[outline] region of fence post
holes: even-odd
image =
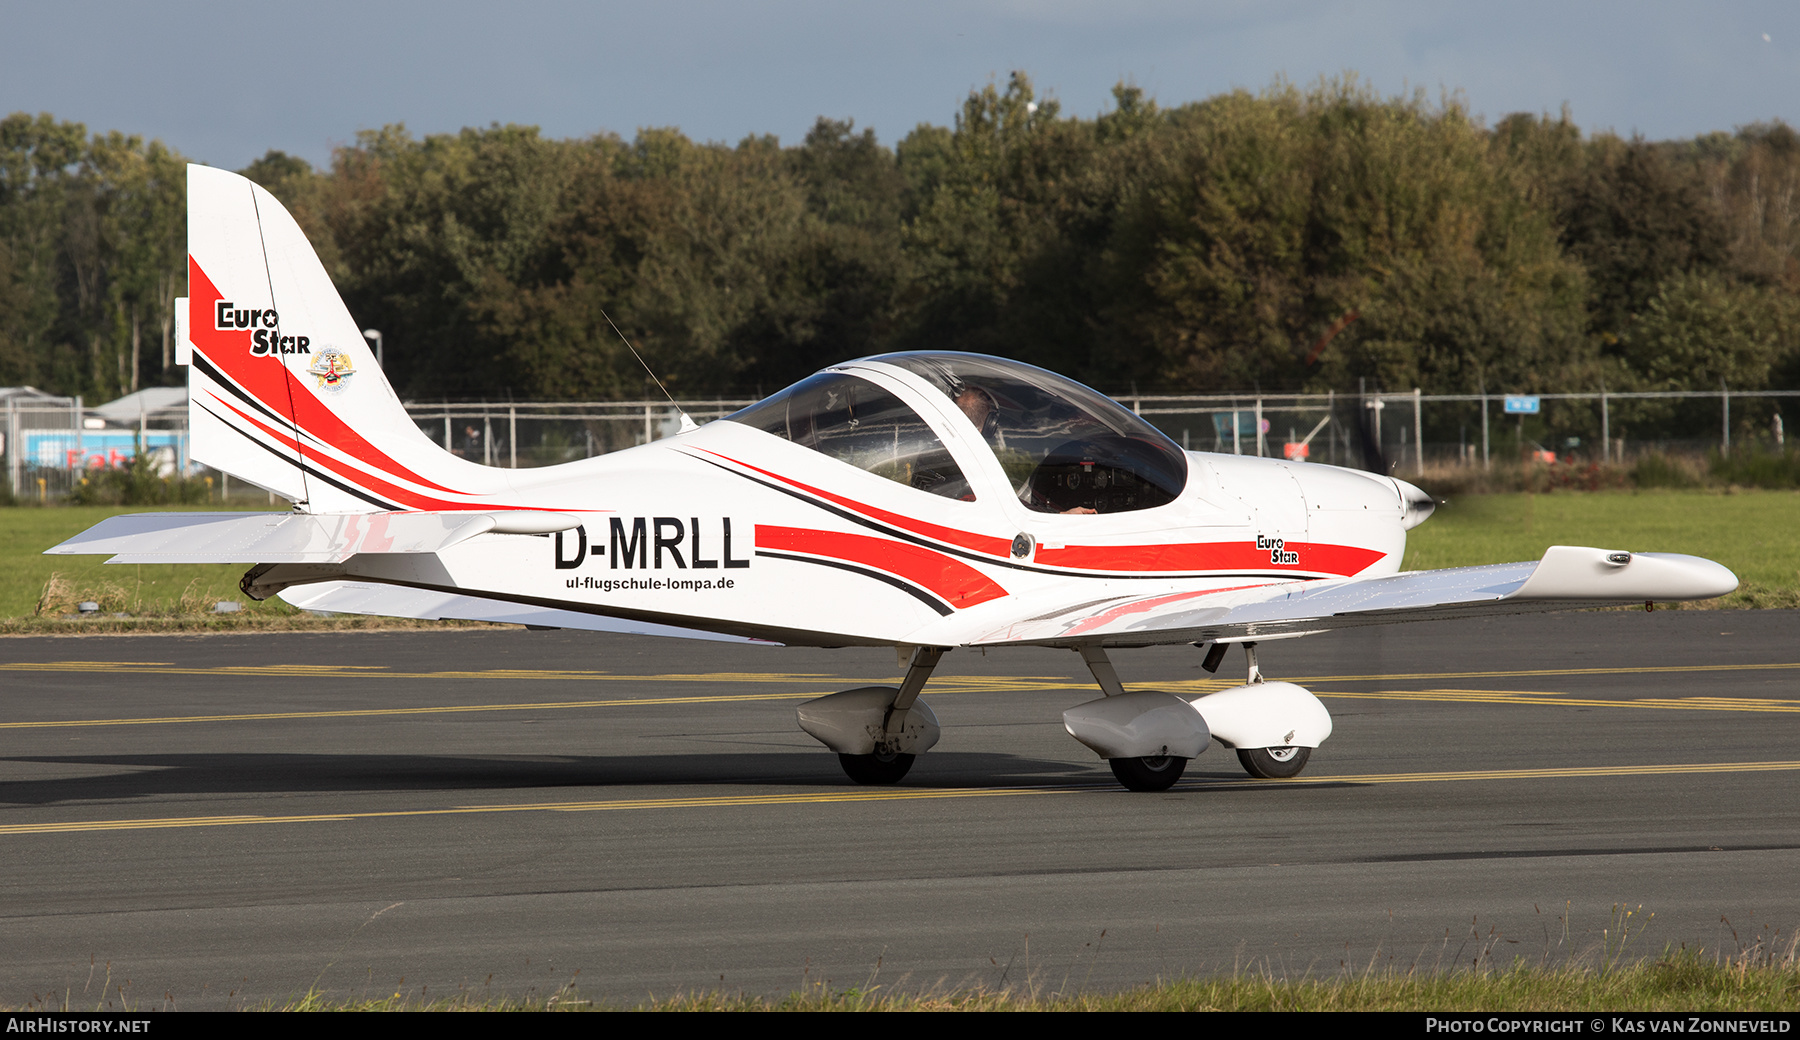
[[[509,444],[510,468],[517,469],[517,456],[516,445],[517,439],[516,406],[509,405]]]
[[[1337,431],[1335,422],[1333,422],[1333,429],[1328,432],[1328,443],[1331,449],[1330,464],[1336,465],[1338,459],[1336,447],[1337,443],[1335,435]],[[1328,390],[1327,399],[1327,420],[1335,420],[1335,390]]]
[[[653,431],[652,418],[652,409],[650,403],[644,404],[644,443],[649,444],[652,440]]]
[[[1422,423],[1421,388],[1415,387],[1413,394],[1413,405],[1415,424],[1414,450],[1415,454],[1416,473],[1423,477],[1424,471],[1422,452],[1423,443],[1422,434]]]
[[[1382,441],[1381,420],[1385,405],[1382,395],[1379,388],[1374,396],[1372,407],[1373,413],[1373,438],[1378,458],[1385,463],[1385,453],[1382,449]],[[1388,472],[1381,474],[1388,476],[1392,475],[1390,466]]]
[[[21,469],[20,462],[19,424],[16,406],[12,400],[7,400],[8,415],[5,450],[7,459],[10,491],[16,500],[20,492]]]
[[[1602,443],[1603,463],[1611,462],[1611,452],[1608,395],[1602,380],[1601,389],[1602,423]]]
[[[1482,412],[1482,457],[1484,470],[1491,469],[1489,445],[1489,404],[1488,397],[1483,389],[1481,398]]]
[[[1258,457],[1265,457],[1265,438],[1263,430],[1263,415],[1262,398],[1258,397],[1255,401],[1255,414],[1256,444]]]
[[[1721,383],[1722,413],[1722,455],[1729,456],[1731,448],[1730,441],[1730,395],[1723,377]]]

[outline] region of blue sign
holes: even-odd
[[[1509,396],[1504,397],[1504,412],[1508,414],[1529,415],[1540,414],[1540,399],[1536,396]]]
[[[169,463],[181,469],[186,469],[187,439],[185,432],[166,430],[135,431],[118,429],[77,431],[72,429],[40,430],[21,430],[23,445],[22,462],[42,468],[71,469],[117,468],[135,458],[140,438],[146,451],[166,450]]]
[[[1243,409],[1235,413],[1228,411],[1213,413],[1212,420],[1215,427],[1215,434],[1221,442],[1230,443],[1233,438],[1233,414],[1237,416],[1237,436],[1240,442],[1254,444],[1259,432],[1255,412],[1251,409]],[[1261,432],[1268,432],[1269,422],[1265,419],[1262,424]]]

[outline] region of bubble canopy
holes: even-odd
[[[1037,512],[1071,514],[1128,512],[1167,504],[1180,494],[1188,478],[1186,454],[1166,436],[1117,402],[1083,385],[1040,368],[1003,358],[947,352],[907,352],[864,358],[910,372],[945,396],[981,436],[1023,504]],[[728,417],[926,491],[952,498],[974,499],[974,492],[929,424],[891,394],[849,372],[827,370]]]

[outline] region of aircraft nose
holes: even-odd
[[[1436,502],[1430,495],[1414,485],[1394,478],[1394,483],[1401,499],[1403,511],[1403,527],[1407,530],[1413,529],[1430,517],[1435,510]]]

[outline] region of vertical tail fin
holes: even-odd
[[[480,508],[485,497],[508,488],[503,474],[453,457],[430,442],[407,415],[302,230],[275,197],[240,175],[192,164],[188,167],[189,337],[192,347],[189,380],[191,446],[194,459],[291,499],[305,512],[364,512],[401,509]]]

